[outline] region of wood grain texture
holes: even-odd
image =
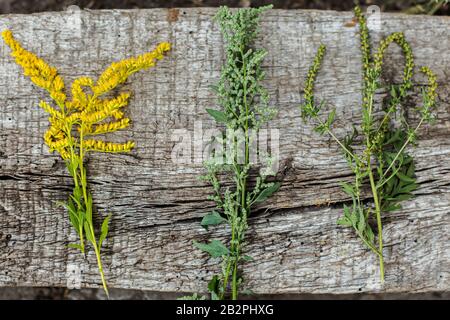
[[[269,124],[280,131],[280,174],[283,184],[279,192],[255,211],[250,221],[247,249],[255,259],[244,267],[245,287],[266,294],[300,293],[406,292],[448,291],[450,287],[450,112],[449,93],[450,67],[449,18],[382,14],[380,29],[372,31],[372,40],[377,42],[392,31],[404,31],[413,48],[417,65],[429,65],[437,74],[439,85],[439,109],[436,125],[421,129],[419,148],[410,150],[417,157],[417,176],[421,186],[414,199],[405,203],[403,210],[383,216],[387,283],[380,287],[377,257],[365,249],[351,231],[337,226],[335,222],[348,198],[340,189],[338,182],[352,178],[337,147],[331,141],[312,132],[312,127],[302,123],[297,106],[300,102],[304,79],[317,47],[322,41],[329,48],[317,84],[318,97],[331,102],[337,109],[336,133],[341,137],[349,130],[351,121],[358,122],[361,82],[359,45],[355,27],[345,27],[353,13],[272,10],[263,17],[258,45],[270,49],[265,64],[267,75],[265,83],[271,95],[271,103],[279,109],[278,117]],[[212,21],[215,9],[189,9],[171,10],[155,9],[122,11],[82,11],[74,15],[66,12],[0,16],[0,29],[10,28],[25,47],[57,67],[67,84],[80,75],[96,76],[111,62],[150,50],[160,41],[170,41],[174,51],[154,69],[132,76],[123,89],[135,93],[127,111],[133,121],[132,129],[113,135],[118,140],[133,139],[138,145],[130,155],[91,154],[88,161],[90,183],[96,207],[102,216],[112,212],[111,231],[104,248],[106,276],[111,287],[169,291],[204,291],[208,279],[218,268],[217,261],[192,248],[192,241],[226,236],[224,229],[208,233],[199,226],[200,218],[214,205],[206,200],[211,188],[196,178],[205,171],[200,163],[176,165],[171,160],[174,129],[186,129],[193,135],[195,125],[202,121],[204,129],[215,125],[204,110],[217,104],[209,86],[217,81],[223,59],[223,42],[217,27]],[[0,215],[0,286],[66,286],[68,274],[73,266],[82,268],[82,287],[98,287],[100,283],[93,252],[86,259],[64,245],[77,239],[69,224],[65,210],[56,206],[54,201],[66,199],[72,185],[62,161],[44,146],[42,136],[48,126],[47,116],[36,104],[47,95],[24,77],[9,55],[9,49],[2,43],[0,47]],[[391,47],[386,62],[386,78],[398,81],[402,59],[399,48]],[[416,82],[423,85],[425,78],[418,76]],[[376,100],[381,100],[385,93],[379,92]]]

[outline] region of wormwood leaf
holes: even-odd
[[[362,208],[359,208],[359,219],[357,227],[358,231],[362,234],[365,232],[366,228],[366,220],[364,214],[364,212]]]
[[[272,184],[272,185],[265,189],[261,191],[261,192],[257,197],[254,202],[262,202],[266,200],[268,198],[274,193],[278,190],[281,185],[280,181],[275,183]]]
[[[223,218],[220,214],[220,213],[216,211],[213,211],[204,216],[201,222],[201,226],[203,226],[207,231],[208,229],[208,227],[212,225],[218,225],[222,223],[227,222],[227,219]]]
[[[67,248],[72,248],[80,250],[82,252],[83,250],[80,244],[76,244],[72,243],[70,244],[69,245],[68,243]]]
[[[241,259],[248,262],[253,261],[254,261],[254,258],[248,255],[245,255],[241,256]]]
[[[227,122],[227,118],[226,114],[220,111],[213,109],[206,109],[206,110],[210,116],[211,115],[218,123],[225,123]]]
[[[200,243],[196,241],[193,243],[195,247],[210,254],[213,258],[221,257],[229,254],[230,253],[228,248],[224,245],[223,245],[221,241],[217,240],[213,239],[215,240],[211,240],[209,244],[204,243]]]
[[[337,109],[334,109],[329,113],[326,124],[329,130],[330,128],[331,130],[331,126],[333,123],[335,118],[336,110]]]
[[[107,236],[109,228],[109,221],[112,215],[113,214],[109,214],[103,221],[102,223],[101,230],[101,234],[99,240],[99,245],[98,243],[99,248],[101,248],[103,242]]]

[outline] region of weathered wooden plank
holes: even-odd
[[[333,102],[337,109],[336,131],[342,136],[358,114],[360,82],[360,57],[355,28],[343,26],[353,17],[351,13],[273,10],[264,16],[259,44],[268,48],[266,84],[280,113],[270,126],[280,131],[280,179],[284,180],[281,190],[253,215],[246,248],[257,260],[246,264],[244,271],[245,285],[257,293],[303,293],[402,292],[447,291],[450,287],[449,212],[450,208],[450,107],[448,95],[450,90],[449,18],[382,14],[380,28],[371,32],[375,42],[392,31],[404,31],[414,50],[417,65],[427,64],[438,74],[440,104],[436,126],[422,129],[419,148],[411,151],[417,156],[418,180],[422,183],[415,199],[406,203],[403,210],[385,216],[386,285],[382,288],[379,283],[376,257],[363,248],[351,232],[337,227],[335,222],[341,211],[342,203],[349,200],[339,189],[339,181],[352,178],[335,144],[314,134],[310,126],[302,124],[297,107],[307,70],[320,41],[329,48],[317,85],[319,96]],[[125,87],[135,93],[128,111],[134,121],[131,129],[114,137],[135,139],[138,147],[129,155],[91,155],[88,168],[96,206],[101,214],[112,213],[111,232],[106,244],[103,258],[110,287],[170,291],[202,291],[209,276],[218,268],[217,263],[191,247],[192,240],[207,240],[211,235],[199,226],[200,217],[214,206],[206,200],[211,188],[196,179],[203,171],[201,164],[174,164],[171,160],[174,129],[186,129],[192,135],[200,120],[206,129],[214,125],[203,109],[215,106],[215,98],[207,86],[217,81],[223,59],[223,44],[219,31],[211,20],[215,9],[190,9],[170,11],[157,9],[130,11],[83,11],[72,16],[67,12],[0,16],[0,29],[10,28],[26,47],[56,66],[68,83],[80,75],[95,76],[112,61],[145,52],[161,41],[171,41],[173,52],[154,69],[133,76]],[[71,187],[63,163],[44,146],[41,137],[47,126],[47,117],[37,106],[37,101],[46,95],[25,78],[9,56],[9,49],[0,44],[0,250],[0,286],[67,286],[66,278],[74,266],[82,269],[82,287],[98,287],[100,283],[93,254],[89,252],[86,263],[78,253],[63,247],[76,236],[71,230],[64,209],[56,207],[54,201],[66,199]],[[386,64],[398,70],[402,60],[399,50],[392,48]],[[390,70],[385,77],[399,79]]]

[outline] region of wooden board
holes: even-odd
[[[380,287],[377,260],[349,230],[338,227],[335,222],[348,198],[340,189],[339,182],[352,180],[351,174],[336,145],[312,132],[312,127],[302,123],[298,109],[305,76],[321,41],[329,47],[317,84],[318,97],[326,99],[337,107],[336,132],[341,138],[359,118],[361,64],[356,27],[345,26],[353,14],[330,11],[272,10],[263,17],[258,45],[270,49],[265,64],[267,75],[265,83],[271,95],[271,103],[279,109],[278,117],[269,125],[280,132],[280,179],[284,181],[280,191],[255,211],[251,219],[246,250],[256,261],[246,263],[244,270],[245,286],[258,294],[385,292],[415,292],[448,291],[450,287],[449,213],[450,209],[450,68],[449,18],[382,14],[381,23],[371,34],[374,42],[394,31],[404,31],[413,48],[417,65],[429,65],[437,74],[439,85],[439,109],[436,125],[421,129],[419,147],[410,151],[417,157],[417,176],[421,186],[414,199],[403,204],[405,209],[383,216],[387,283]],[[95,205],[102,216],[112,212],[111,231],[103,249],[106,275],[110,287],[168,291],[204,291],[208,278],[219,269],[218,263],[192,247],[192,240],[204,241],[212,236],[226,237],[226,230],[207,232],[199,226],[200,218],[214,206],[206,198],[212,188],[196,179],[205,171],[200,163],[174,164],[171,159],[174,129],[185,129],[193,138],[194,127],[210,128],[215,125],[204,109],[216,106],[216,99],[209,86],[217,82],[224,57],[222,37],[212,18],[216,9],[199,9],[56,12],[28,15],[0,15],[0,29],[10,28],[25,47],[56,66],[68,84],[79,75],[96,76],[111,62],[150,50],[160,41],[170,41],[174,51],[155,68],[132,76],[123,89],[135,93],[127,111],[133,121],[132,129],[113,135],[118,140],[133,139],[138,145],[130,155],[91,154],[87,163]],[[48,126],[47,115],[37,107],[39,99],[48,97],[25,77],[9,55],[10,50],[2,43],[0,47],[0,207],[0,286],[65,286],[74,268],[82,269],[82,287],[98,287],[100,283],[93,252],[89,252],[86,261],[74,250],[65,248],[66,244],[76,239],[64,209],[56,207],[55,200],[66,200],[72,185],[62,161],[44,146],[42,136]],[[403,59],[398,48],[393,47],[388,53],[386,78],[398,80]],[[419,75],[415,80],[422,85],[425,79]],[[379,92],[376,99],[381,100],[385,93]]]

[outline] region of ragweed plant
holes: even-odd
[[[303,120],[312,119],[318,124],[314,130],[320,134],[328,134],[342,149],[348,164],[354,174],[353,184],[342,183],[343,190],[352,197],[352,206],[344,205],[344,215],[336,222],[340,225],[353,228],[357,235],[367,247],[379,257],[381,282],[384,282],[384,274],[382,213],[401,209],[400,202],[411,198],[418,186],[415,177],[414,159],[406,151],[407,146],[415,143],[418,130],[424,124],[433,121],[432,112],[436,104],[436,77],[428,67],[421,67],[420,71],[428,77],[428,85],[422,87],[422,104],[412,109],[418,113],[420,120],[414,125],[407,120],[405,100],[413,88],[412,78],[414,71],[414,64],[412,50],[403,33],[396,32],[381,41],[375,53],[371,53],[368,29],[365,18],[362,14],[360,8],[356,7],[354,11],[359,24],[359,32],[362,55],[363,75],[362,106],[362,120],[359,130],[354,125],[352,133],[340,141],[332,131],[332,127],[335,117],[334,109],[323,120],[320,113],[324,103],[315,104],[313,91],[314,83],[326,50],[324,45],[320,46],[307,76],[304,92],[304,103],[301,107]],[[381,81],[384,53],[392,42],[399,45],[405,57],[402,83],[398,84],[386,84]],[[374,102],[375,92],[380,89],[387,89],[388,95],[380,110],[376,110]],[[373,204],[365,203],[361,192],[367,181],[370,187]],[[374,217],[378,235],[377,242],[371,224]],[[359,153],[354,150],[355,144],[361,142],[363,151]]]
[[[103,287],[108,296],[108,291],[101,259],[101,247],[108,233],[109,214],[101,224],[100,236],[96,236],[93,218],[93,205],[92,196],[88,188],[85,158],[88,152],[101,152],[114,153],[129,152],[134,146],[134,142],[130,141],[123,143],[106,142],[95,137],[102,134],[114,132],[129,127],[130,119],[125,116],[122,110],[129,103],[130,93],[124,92],[113,98],[107,98],[103,96],[127,80],[129,76],[138,71],[152,67],[161,59],[170,48],[170,43],[160,43],[154,51],[132,58],[113,63],[102,73],[96,82],[88,77],[78,77],[71,85],[71,100],[66,95],[64,81],[55,68],[50,66],[43,60],[23,48],[14,38],[10,30],[5,30],[2,34],[4,40],[11,49],[16,62],[22,67],[26,76],[30,77],[33,83],[47,91],[54,102],[54,106],[43,100],[38,105],[50,115],[49,120],[50,126],[44,136],[44,140],[51,151],[55,151],[60,154],[74,182],[74,189],[67,202],[60,202],[68,211],[69,219],[79,238],[79,243],[67,245],[78,250],[84,255],[86,240],[91,244],[95,253]]]
[[[216,238],[208,243],[194,243],[196,247],[208,253],[214,258],[222,258],[222,272],[218,275],[214,275],[208,285],[212,299],[226,299],[231,287],[231,299],[238,299],[238,289],[242,279],[239,273],[239,264],[252,258],[244,253],[245,234],[248,228],[248,218],[254,205],[264,201],[279,188],[279,183],[267,182],[266,178],[274,173],[271,167],[271,158],[267,155],[266,168],[260,168],[255,184],[249,185],[249,175],[256,165],[250,160],[251,147],[258,129],[276,114],[276,110],[268,106],[269,95],[261,84],[265,74],[261,67],[262,62],[267,52],[263,49],[253,49],[253,42],[257,34],[260,14],[272,7],[270,6],[259,8],[241,9],[233,13],[226,7],[221,7],[215,17],[219,25],[226,43],[226,61],[223,67],[219,83],[213,88],[217,95],[222,110],[207,109],[208,113],[219,123],[225,125],[227,129],[226,137],[228,147],[226,161],[222,161],[223,157],[211,157],[206,163],[207,174],[202,179],[211,183],[215,194],[209,197],[216,203],[218,209],[204,216],[201,225],[207,227],[224,223],[231,228],[230,243],[226,245]],[[219,180],[219,174],[233,177],[234,187],[223,189]]]

